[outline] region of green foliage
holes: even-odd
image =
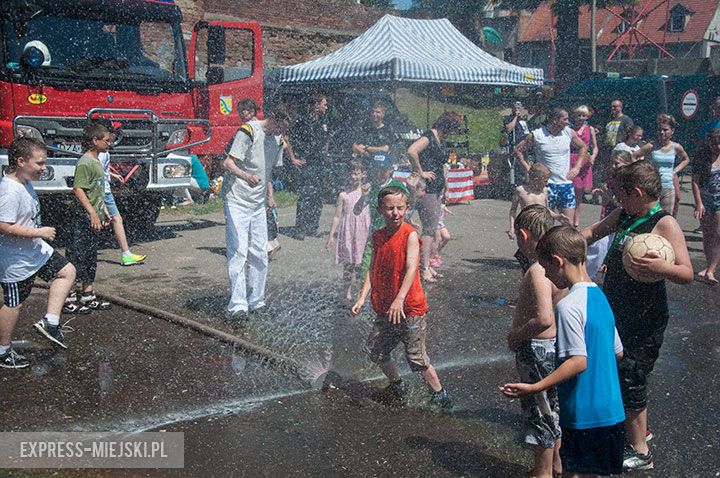
[[[392,0],[360,0],[361,4],[366,6],[378,8],[388,10],[392,5]]]

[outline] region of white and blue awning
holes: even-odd
[[[543,70],[520,67],[501,60],[486,52],[471,42],[446,19],[426,20],[411,19],[385,15],[367,31],[343,47],[325,56],[304,63],[283,68],[280,82],[284,84],[378,82],[430,82],[496,85],[541,86],[543,82]]]

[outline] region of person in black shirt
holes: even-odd
[[[291,134],[290,140],[296,159],[293,163],[298,168],[296,174],[298,198],[296,212],[295,238],[302,241],[306,235],[316,235],[322,208],[324,172],[328,150],[328,129],[325,117],[328,107],[327,97],[320,94],[312,95],[308,113],[298,118]]]
[[[445,112],[436,120],[431,129],[427,131],[407,149],[407,154],[415,172],[426,181],[426,193],[434,199],[426,205],[427,209],[420,215],[422,223],[422,242],[421,257],[423,269],[421,273],[424,281],[435,282],[430,266],[430,252],[433,248],[435,233],[437,229],[442,205],[441,197],[445,189],[445,174],[444,165],[448,162],[449,154],[444,144],[448,137],[458,132],[461,125],[461,117],[454,112]]]
[[[353,153],[360,155],[365,161],[372,160],[375,153],[382,153],[389,154],[391,146],[394,142],[394,133],[391,128],[384,123],[386,109],[385,105],[380,100],[374,103],[370,113],[369,123],[363,128],[358,139],[352,146]]]

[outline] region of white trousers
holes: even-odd
[[[224,207],[226,226],[226,238],[228,269],[231,297],[227,309],[230,314],[261,308],[265,305],[264,299],[268,267],[266,210],[264,206],[257,208],[248,208],[225,202]]]

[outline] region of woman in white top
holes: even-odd
[[[626,151],[631,154],[640,149],[641,148],[640,144],[642,140],[643,136],[643,129],[637,125],[633,125],[628,128],[625,137],[622,142],[618,143],[613,149],[613,151]]]

